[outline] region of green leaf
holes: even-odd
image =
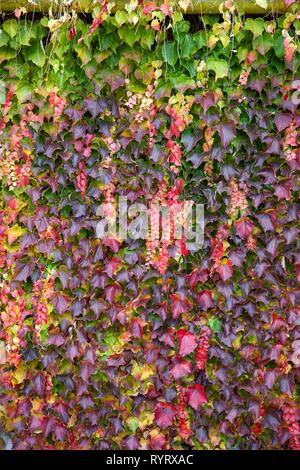
[[[40,39],[46,36],[49,32],[49,30],[43,26],[40,22],[34,22],[31,26],[30,24],[32,38],[33,37],[37,39]]]
[[[207,69],[210,70],[214,71],[216,76],[215,78],[216,82],[219,78],[223,78],[227,76],[229,71],[229,64],[223,59],[215,59],[211,57],[207,59]]]
[[[76,47],[75,49],[82,62],[83,66],[84,65],[88,64],[91,60],[92,58],[92,54],[89,48],[83,44],[79,47]]]
[[[2,27],[5,32],[12,38],[15,37],[18,29],[18,25],[16,19],[12,19],[4,22]]]
[[[181,74],[181,75],[171,80],[172,85],[178,89],[178,91],[182,92],[183,93],[188,89],[194,89],[196,86],[195,81],[192,79],[183,74]]]
[[[145,31],[141,38],[141,44],[143,47],[147,47],[149,49],[151,48],[154,42],[155,37],[155,33],[153,29],[150,29]]]
[[[202,31],[195,33],[193,37],[195,42],[196,42],[198,49],[200,49],[206,46],[207,42],[207,32],[203,31]]]
[[[139,34],[137,34],[137,32],[131,29],[126,28],[122,28],[118,30],[119,37],[123,40],[131,47],[133,46],[135,42],[137,42],[140,38],[139,39]]]
[[[135,417],[132,416],[128,418],[127,423],[128,426],[132,433],[135,433],[136,431],[139,427],[139,419]]]
[[[245,29],[250,31],[253,33],[254,37],[257,37],[262,35],[265,29],[265,24],[263,19],[261,18],[254,19],[252,18],[247,18],[246,22],[245,23]]]
[[[118,26],[122,26],[123,24],[127,22],[128,18],[128,17],[127,13],[123,10],[117,10],[117,11],[114,18]]]
[[[0,30],[0,47],[4,46],[5,44],[6,46],[9,40],[9,36],[2,30]]]
[[[6,47],[2,47],[4,48],[0,48],[0,63],[1,63],[6,60],[9,60],[15,57],[16,57],[17,53],[16,51]]]
[[[182,65],[183,65],[186,70],[188,71],[191,76],[191,77],[195,77],[196,75],[198,63],[196,60],[192,61],[190,60],[186,60],[188,61],[184,61]]]
[[[178,22],[177,22],[175,26],[174,27],[174,33],[177,34],[184,33],[188,33],[190,26],[189,22],[187,21],[182,20]]]
[[[26,27],[22,27],[24,28],[20,28],[19,33],[19,41],[20,45],[24,45],[29,46],[30,44],[30,40],[32,36],[31,37],[30,31],[31,30]]]
[[[274,38],[274,45],[275,55],[278,57],[283,57],[285,53],[284,44],[284,38],[281,33],[280,31],[279,34],[275,33]]]
[[[114,51],[115,52],[119,46],[121,44],[117,35],[113,33],[110,34],[106,35],[102,38],[101,39],[101,50],[104,51],[109,50],[109,52],[111,52],[110,50]]]
[[[209,325],[212,330],[216,333],[218,333],[221,329],[221,323],[216,317],[212,317],[208,322]]]
[[[254,39],[253,44],[254,48],[258,50],[262,56],[266,55],[273,46],[274,44],[274,40],[270,33],[265,33],[260,37],[256,37],[258,38]]]
[[[21,103],[28,101],[32,96],[32,89],[28,86],[24,86],[16,90],[16,94],[18,99],[18,102]]]
[[[181,56],[184,58],[190,58],[194,52],[196,48],[196,46],[192,35],[190,34],[186,34],[181,44],[182,49],[181,52]]]
[[[245,61],[246,58],[248,54],[248,49],[244,47],[239,47],[238,51],[237,52],[237,56],[239,60],[239,62],[241,62]]]
[[[177,44],[174,42],[167,42],[163,44],[162,49],[162,54],[163,58],[169,65],[174,66],[176,63],[178,59],[178,57]]]
[[[33,45],[26,49],[25,48],[23,54],[24,52],[25,58],[26,58],[30,60],[39,67],[43,67],[45,65],[46,55],[45,57],[45,52],[42,41],[38,41],[33,44]]]

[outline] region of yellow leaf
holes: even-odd
[[[105,60],[105,59],[111,55],[109,51],[104,51],[99,53],[94,56],[96,61],[98,64]]]
[[[43,402],[44,401],[38,398],[35,398],[31,400],[32,406],[32,412],[36,414],[37,413],[39,412],[41,408],[41,405]]]
[[[209,37],[208,44],[209,48],[212,49],[219,40],[216,36],[212,35]]]
[[[144,381],[151,376],[155,374],[154,373],[153,366],[145,364],[138,365],[136,361],[133,361],[132,375],[138,380],[143,381]]]
[[[10,245],[18,238],[26,233],[26,229],[25,229],[21,227],[17,224],[16,224],[7,229],[8,244]]]
[[[20,365],[16,370],[13,376],[13,382],[17,384],[19,384],[23,382],[26,378],[27,373],[27,369],[25,365]]]
[[[30,156],[32,154],[32,150],[30,149],[23,149],[23,152],[28,156]]]
[[[233,348],[236,350],[238,350],[241,346],[241,337],[243,336],[239,335],[238,334],[237,338],[234,339],[232,343],[233,344]]]
[[[142,431],[147,427],[153,424],[154,418],[154,413],[148,411],[144,411],[139,417],[139,427]]]
[[[229,42],[229,36],[225,33],[220,35],[220,39],[224,48],[228,46]]]

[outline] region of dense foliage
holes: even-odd
[[[131,1],[124,9],[111,13],[111,3],[99,2],[91,17],[64,10],[57,16],[29,15],[22,8],[4,17],[0,34],[1,104],[0,301],[0,447],[10,449],[300,449],[299,410],[300,323],[299,294],[300,266],[299,235],[299,172],[300,166],[299,129],[300,11],[296,1],[288,14],[278,17],[241,17],[230,0],[226,2],[220,15],[184,17],[173,3]],[[151,240],[97,239],[97,207],[103,200],[114,205],[122,194],[131,201],[189,199],[205,205],[205,245],[197,252],[187,252],[184,240],[158,244]]]

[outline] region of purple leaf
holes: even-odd
[[[231,121],[226,122],[228,123],[222,123],[217,126],[222,144],[226,149],[230,143],[234,138],[236,134],[235,122]]]

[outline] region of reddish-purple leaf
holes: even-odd
[[[166,403],[157,403],[155,407],[154,413],[155,419],[157,425],[162,428],[166,428],[172,425],[173,423],[174,418],[176,414],[176,409],[173,405]]]
[[[53,306],[54,306],[58,313],[62,315],[67,309],[70,303],[68,298],[66,295],[58,293],[56,293],[53,297],[52,302]]]
[[[43,374],[42,373],[38,373],[40,374],[37,374],[33,381],[34,387],[34,389],[37,395],[41,397],[44,395],[45,387],[45,378]]]
[[[103,270],[108,276],[112,278],[119,267],[122,263],[121,259],[116,257],[113,257],[106,265],[104,269]]]
[[[193,409],[198,410],[203,403],[207,403],[208,401],[206,394],[202,385],[198,384],[194,385],[192,385],[188,387],[187,392],[187,399],[188,403]]]
[[[191,307],[191,303],[190,302],[187,298],[183,298],[183,299],[177,294],[171,294],[171,298],[172,302],[171,306],[171,310],[173,318],[175,319],[179,318],[180,315],[189,311]]]
[[[164,450],[166,447],[167,442],[165,436],[161,434],[157,435],[153,435],[155,436],[151,437],[150,446],[152,450]]]
[[[90,305],[91,310],[95,313],[97,320],[101,313],[106,307],[104,301],[100,300],[93,300]]]
[[[221,261],[216,270],[219,274],[222,280],[225,281],[232,277],[233,273],[233,268],[232,263],[230,259],[226,259]]]
[[[205,114],[209,108],[215,105],[217,99],[215,93],[212,91],[207,91],[199,98],[196,100],[202,107]]]
[[[285,181],[287,182],[281,183],[276,185],[275,194],[278,198],[278,200],[290,200],[291,198],[291,181],[289,180]]]
[[[225,148],[229,145],[234,138],[236,134],[235,122],[231,121],[226,122],[228,123],[222,123],[217,126],[222,144]]]
[[[162,335],[160,338],[160,341],[164,342],[167,345],[171,347],[175,347],[174,336],[174,328],[168,328]]]
[[[255,227],[254,223],[250,221],[251,220],[247,217],[243,218],[241,218],[234,222],[234,224],[237,234],[240,238],[244,240],[247,239],[252,232]]]
[[[268,230],[272,231],[276,229],[276,211],[272,209],[263,212],[257,215],[257,218],[260,224],[265,232],[270,231]]]
[[[177,331],[178,346],[178,351],[180,356],[184,356],[189,354],[195,350],[197,346],[197,342],[196,338],[194,334],[183,329],[181,329]]]
[[[133,336],[133,337],[141,339],[143,334],[144,323],[140,318],[136,318],[136,317],[132,319],[130,325],[130,330]]]
[[[197,268],[192,271],[192,273],[188,275],[190,286],[193,289],[199,282],[204,283],[207,281],[208,277],[208,269],[204,268]]]
[[[192,370],[192,367],[190,362],[186,361],[181,361],[173,366],[170,371],[174,378],[177,380],[187,375],[191,374]]]
[[[103,239],[102,243],[106,246],[110,248],[114,253],[117,253],[119,250],[120,242],[114,238],[110,237],[111,238],[107,238]]]
[[[205,291],[200,292],[196,297],[200,308],[205,311],[206,311],[214,306],[214,301],[212,297],[212,292],[208,290],[203,290]]]
[[[292,119],[292,115],[289,113],[276,113],[275,118],[275,122],[278,132],[280,132],[285,129],[290,125]]]
[[[113,283],[115,284],[110,285],[105,288],[105,298],[109,303],[113,303],[113,302],[117,296],[121,291],[121,286],[117,283]]]

